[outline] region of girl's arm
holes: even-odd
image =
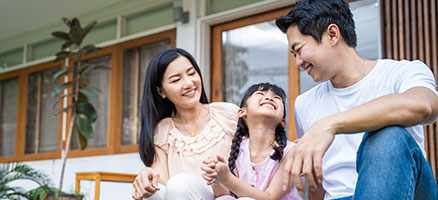
[[[280,199],[285,196],[286,192],[282,191],[281,186],[282,185],[281,178],[281,174],[277,171],[267,190],[266,191],[260,190],[247,184],[236,177],[229,172],[228,164],[226,164],[224,159],[218,156],[218,162],[215,169],[217,173],[216,181],[223,184],[226,187],[238,196],[241,197],[250,197],[256,199],[264,199],[268,200],[273,199]],[[273,186],[273,181],[276,180],[276,186]],[[275,189],[273,188],[278,187]]]

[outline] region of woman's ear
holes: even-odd
[[[239,108],[238,113],[238,117],[241,118],[245,118],[246,117],[246,113],[245,109],[241,108]]]
[[[166,95],[165,95],[163,90],[159,87],[157,87],[157,92],[163,99],[166,98]]]
[[[283,128],[285,128],[286,124],[285,118],[284,120],[283,118],[279,125]]]

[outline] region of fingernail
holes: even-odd
[[[309,187],[312,192],[315,192],[316,190],[316,188],[314,187]]]
[[[287,189],[287,187],[284,183],[282,187],[283,191],[286,191]]]

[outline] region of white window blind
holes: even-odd
[[[137,144],[140,131],[140,108],[143,91],[144,80],[147,67],[152,57],[160,51],[165,49],[170,48],[170,41],[166,40],[131,49],[125,50],[124,55],[124,67],[123,100],[123,112],[122,135],[122,145],[128,145]]]
[[[51,69],[30,74],[28,84],[27,110],[26,133],[26,137],[25,154],[35,154],[49,152],[56,152],[58,148],[59,128],[59,115],[55,114],[59,112],[59,104],[54,106],[59,97],[59,96],[51,97],[51,91],[58,85],[53,80],[53,76],[61,67],[56,67]]]
[[[4,80],[0,81],[0,157],[14,156],[15,152],[16,133],[18,100],[18,78],[14,78],[12,79]]]

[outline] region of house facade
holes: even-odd
[[[60,98],[49,95],[55,84],[52,79],[54,73],[69,63],[53,63],[54,55],[60,48],[62,42],[51,37],[50,32],[66,29],[59,17],[77,17],[85,24],[94,20],[99,22],[83,43],[92,42],[103,48],[97,55],[87,55],[84,61],[108,65],[112,70],[92,72],[90,84],[94,88],[98,88],[98,99],[92,102],[98,113],[98,118],[93,127],[95,131],[94,138],[88,141],[88,148],[80,151],[77,136],[73,135],[72,146],[67,163],[63,190],[74,191],[76,172],[99,171],[135,174],[144,167],[137,152],[138,137],[140,127],[139,112],[146,68],[153,55],[165,48],[177,47],[185,49],[195,57],[202,71],[205,89],[211,101],[225,101],[238,104],[243,92],[253,83],[265,81],[273,82],[286,90],[288,94],[288,120],[293,118],[293,105],[295,97],[316,85],[305,72],[295,66],[293,55],[288,52],[286,36],[275,27],[274,19],[285,14],[295,5],[296,0],[120,0],[88,2],[84,0],[72,2],[64,1],[43,0],[34,5],[20,5],[19,1],[0,2],[0,16],[4,19],[9,10],[26,6],[35,6],[25,9],[36,13],[25,15],[34,18],[42,23],[28,23],[33,19],[20,19],[29,29],[21,28],[16,24],[1,24],[0,33],[0,163],[15,161],[24,162],[47,173],[58,184],[62,162],[60,145],[64,145],[70,116],[66,114],[55,114],[65,105],[63,101],[54,108],[54,103]],[[359,55],[369,59],[387,58],[421,60],[429,66],[437,77],[438,63],[437,36],[437,0],[355,0],[350,2],[356,24]],[[102,183],[100,199],[128,199],[131,193],[131,183]],[[437,126],[433,125],[425,127],[425,139],[427,155],[436,175],[438,168]],[[94,182],[84,180],[81,184],[81,192],[85,194],[87,199],[94,199]],[[293,120],[289,120],[288,127],[289,139],[296,139]],[[53,13],[45,20],[47,12]]]

